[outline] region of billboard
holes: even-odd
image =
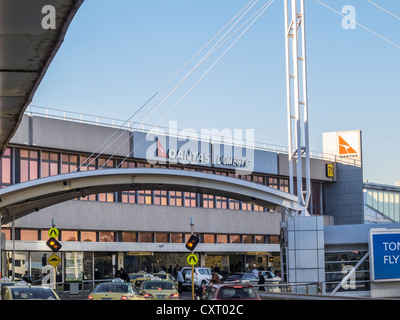
[[[361,130],[354,130],[352,131],[347,131],[333,132],[323,133],[323,153],[335,155],[339,159],[349,159],[362,160]]]
[[[374,281],[400,281],[400,229],[380,229],[370,229],[370,237],[369,241],[371,280]]]

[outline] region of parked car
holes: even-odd
[[[96,286],[96,287],[93,291],[88,297],[89,300],[144,300],[142,296],[140,295],[138,291],[131,283],[125,282],[117,282],[108,282],[102,283]]]
[[[12,286],[6,286],[1,288],[1,299],[4,300],[60,300],[59,296],[57,295],[55,291],[48,287],[37,286],[25,285],[16,285]]]
[[[202,267],[195,267],[194,270],[194,283],[195,287],[198,287],[203,285],[210,281],[212,277],[211,270],[210,268]],[[191,272],[191,267],[184,267],[182,270],[183,280],[184,278],[183,286],[186,287],[191,286],[192,281]]]
[[[257,284],[259,280],[260,279],[251,273],[248,273],[238,272],[236,273],[231,273],[222,279],[224,281],[222,282],[227,282],[253,284]]]
[[[141,294],[145,299],[164,300],[172,300],[179,299],[179,295],[172,281],[164,280],[145,280],[141,285],[139,289]]]
[[[261,272],[265,279],[265,283],[279,283],[281,280],[281,278],[276,275],[271,271],[265,271],[263,270],[259,272]]]
[[[246,284],[227,284],[223,283],[225,284],[220,284],[216,285],[216,284],[209,286],[206,290],[203,297],[204,300],[261,300],[253,286]]]

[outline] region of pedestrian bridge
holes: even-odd
[[[1,223],[5,224],[31,213],[61,202],[92,194],[128,190],[173,190],[178,191],[204,193],[252,203],[269,208],[274,211],[285,213],[296,211],[301,212],[304,208],[298,204],[297,196],[263,185],[234,178],[207,173],[179,170],[151,168],[127,168],[119,169],[115,168],[69,173],[43,178],[13,185],[0,190],[0,211],[2,218]]]

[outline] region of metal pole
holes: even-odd
[[[192,300],[195,300],[194,293],[194,265],[192,265],[191,268],[192,275],[191,279],[192,285]],[[191,218],[191,224],[190,222],[191,230],[191,235],[195,234],[194,233],[194,227],[193,218]],[[193,254],[193,251],[192,252]]]

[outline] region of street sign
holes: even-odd
[[[49,229],[48,233],[49,237],[57,238],[59,235],[59,230],[57,228],[53,227],[54,228]]]
[[[190,254],[189,256],[188,254],[187,261],[189,265],[194,265],[198,263],[198,256],[195,254]]]
[[[400,275],[400,229],[389,229],[377,228],[375,229],[370,229],[370,240],[369,245],[371,269],[371,281],[400,281]]]
[[[49,258],[47,262],[54,267],[55,267],[61,262],[61,258],[57,255],[54,252]]]

